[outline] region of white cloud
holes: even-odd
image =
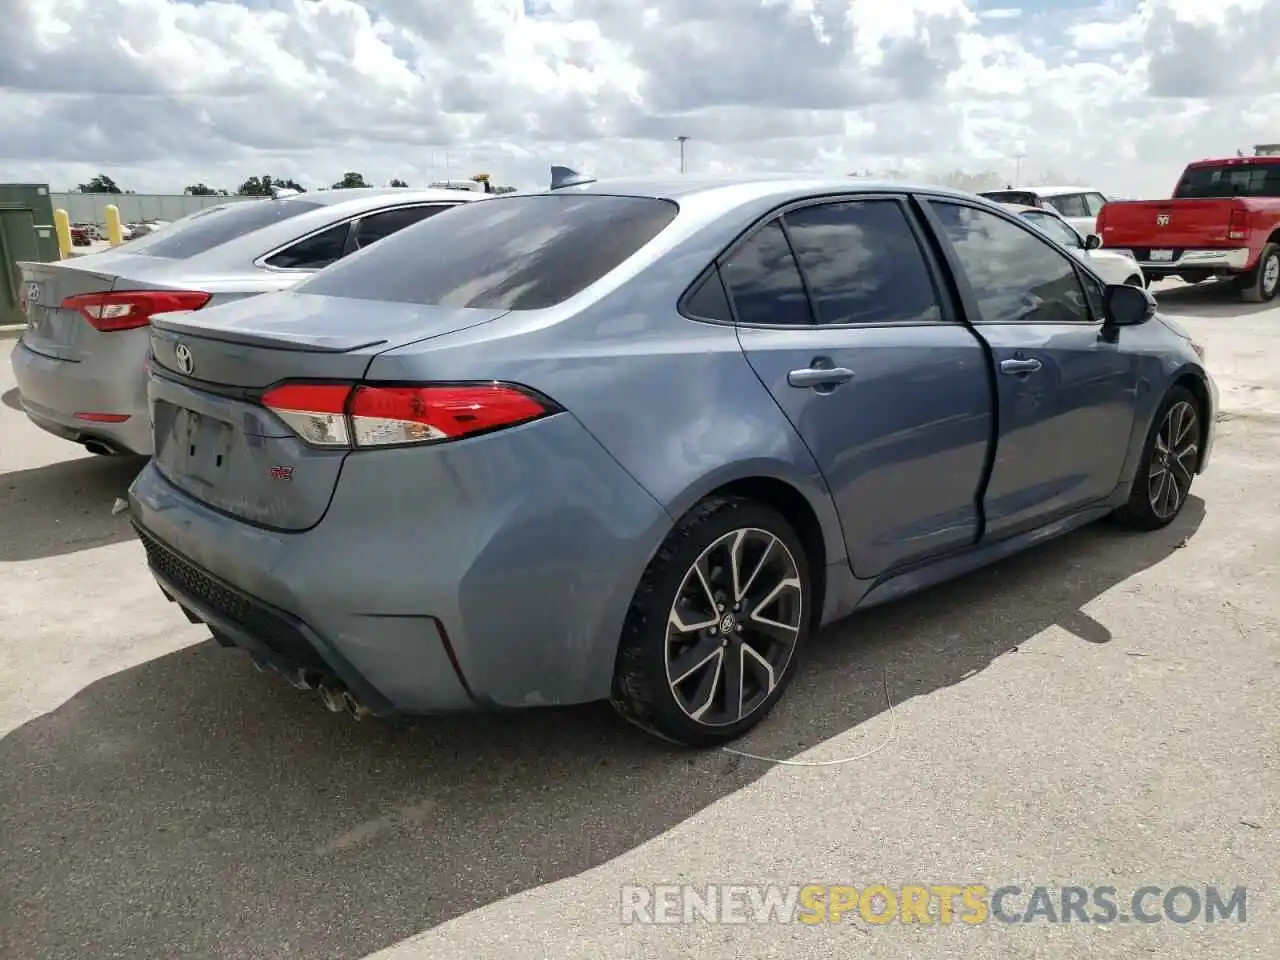
[[[544,184],[550,162],[569,162],[603,175],[675,169],[674,134],[686,134],[689,169],[898,169],[925,178],[961,168],[1009,177],[1019,151],[1026,175],[1067,177],[1129,194],[1164,195],[1186,160],[1280,139],[1280,4],[1270,0],[1102,0],[1093,8],[1052,0],[1033,6],[983,6],[974,0],[595,0],[238,0],[0,0],[6,35],[0,66],[0,180],[40,180],[63,188],[105,171],[129,189],[175,191],[197,180],[232,190],[249,175],[268,173],[319,187],[354,169],[381,183],[398,176],[416,184],[446,173],[492,172],[498,180],[528,187]]]

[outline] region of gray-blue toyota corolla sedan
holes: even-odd
[[[676,742],[708,746],[735,738],[761,720],[787,688],[810,633],[833,619],[946,579],[1107,515],[1146,531],[1171,523],[1209,459],[1217,396],[1200,347],[1158,311],[1145,289],[1105,285],[1086,264],[1014,215],[971,194],[848,180],[759,178],[599,181],[577,176],[546,192],[494,197],[413,225],[285,292],[153,320],[150,389],[155,456],[130,489],[130,510],[161,590],[225,645],[244,648],[303,687],[318,687],[329,708],[380,715],[611,701],[627,719]]]

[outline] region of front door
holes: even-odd
[[[999,397],[999,442],[984,502],[987,538],[1010,536],[1109,497],[1119,481],[1134,426],[1139,375],[1137,359],[1101,337],[1101,285],[1024,223],[958,202],[929,201],[976,303],[975,329],[992,348]]]
[[[723,259],[719,270],[734,304],[740,341],[749,362],[813,454],[829,485],[841,522],[851,565],[856,576],[871,579],[889,570],[974,543],[979,533],[978,492],[993,430],[993,408],[984,350],[978,338],[955,319],[956,313],[920,243],[914,216],[904,197],[888,196],[803,204],[764,225]]]

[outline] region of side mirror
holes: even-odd
[[[1157,310],[1156,300],[1149,291],[1141,287],[1124,284],[1109,284],[1106,288],[1104,296],[1105,325],[1113,327],[1135,326],[1145,323],[1153,317]]]
[[[1085,250],[1092,250],[1099,249],[1102,245],[1102,239],[1096,234],[1090,234],[1085,240]]]

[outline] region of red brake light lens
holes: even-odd
[[[1228,238],[1234,240],[1242,240],[1247,238],[1247,211],[1238,207],[1232,209],[1230,216],[1228,230]]]
[[[443,442],[525,423],[559,411],[558,407],[517,386],[499,383],[408,386],[382,386],[286,383],[267,391],[261,402],[289,425],[306,442],[316,446],[365,448]]]
[[[147,326],[152,316],[171,312],[201,309],[211,298],[211,294],[201,291],[156,290],[152,291],[121,291],[80,294],[66,298],[61,305],[63,309],[76,310],[99,332],[111,332],[141,328]]]

